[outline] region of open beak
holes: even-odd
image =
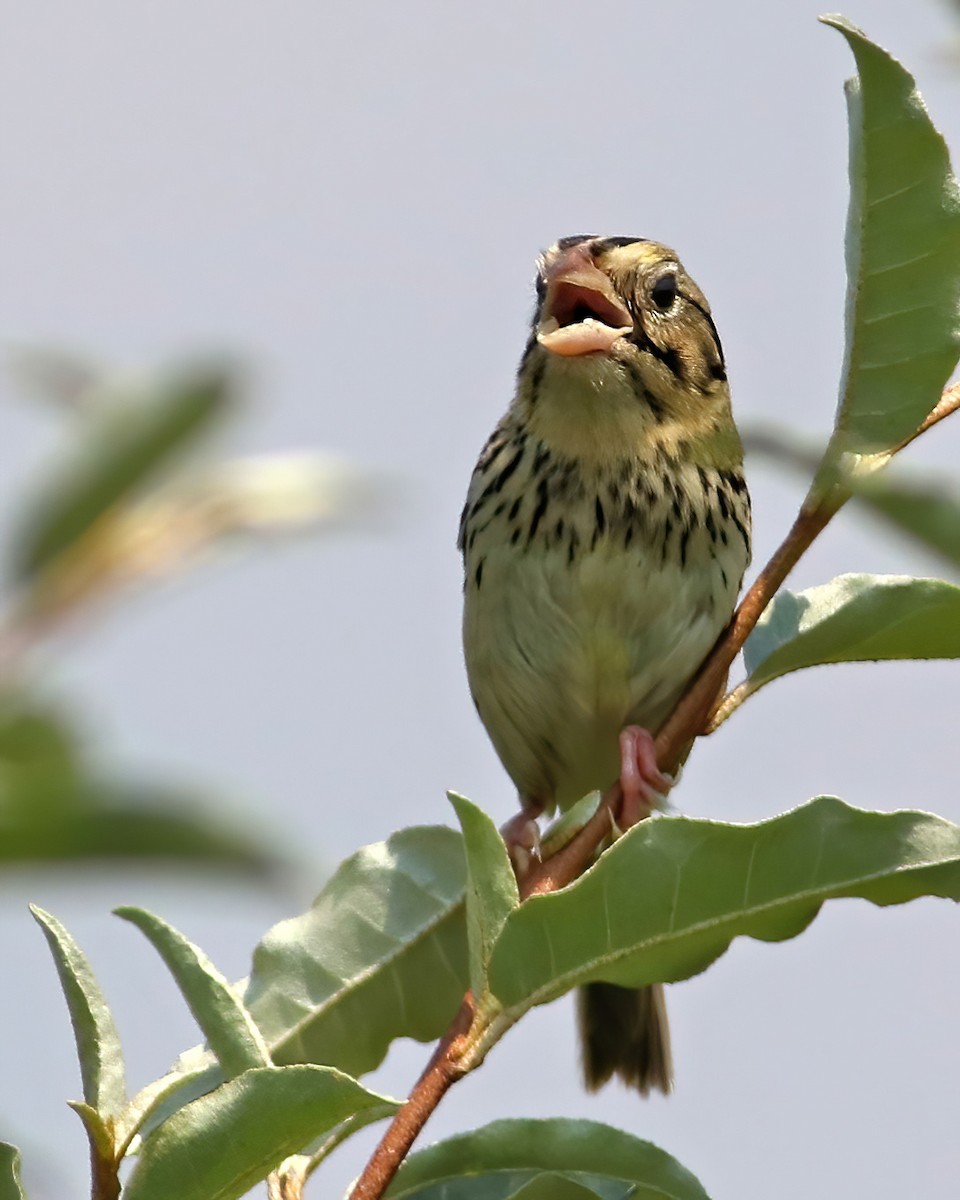
[[[570,357],[609,351],[616,340],[634,331],[632,318],[615,292],[608,276],[595,266],[589,250],[582,243],[565,251],[547,265],[544,274],[547,288],[536,339],[546,349],[561,356]]]

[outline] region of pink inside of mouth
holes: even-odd
[[[569,279],[559,281],[551,292],[548,313],[538,332],[538,342],[553,353],[563,356],[577,356],[592,353],[609,351],[614,342],[632,330],[629,313],[602,292]]]

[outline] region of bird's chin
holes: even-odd
[[[561,326],[555,318],[550,318],[540,325],[537,334],[537,342],[549,352],[564,357],[577,357],[601,353],[609,353],[616,342],[633,331],[631,326],[615,328],[591,317],[577,323]]]

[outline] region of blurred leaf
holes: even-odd
[[[245,836],[227,822],[204,814],[201,806],[188,807],[188,796],[148,785],[123,789],[111,784],[88,783],[58,798],[55,806],[29,806],[30,793],[21,790],[14,796],[0,787],[0,863],[70,863],[78,867],[114,862],[146,862],[159,868],[211,866],[252,875],[272,884],[277,880],[282,860],[254,830]]]
[[[270,878],[279,874],[280,859],[260,832],[237,829],[237,821],[206,814],[199,798],[149,784],[121,784],[97,777],[97,772],[84,761],[81,744],[65,716],[36,702],[27,692],[0,692],[0,864],[71,862],[81,864],[108,859],[214,864]]]
[[[550,1172],[552,1177],[562,1176],[565,1189],[574,1184],[612,1200],[708,1200],[705,1191],[694,1177],[662,1149],[609,1126],[585,1120],[551,1119],[547,1120],[503,1120],[447,1140],[412,1155],[404,1163],[385,1194],[388,1200],[439,1200],[456,1195],[457,1200],[505,1200]]]
[[[345,464],[321,455],[290,454],[229,462],[161,488],[142,501],[129,503],[97,527],[96,545],[82,541],[83,553],[57,561],[57,570],[44,576],[41,590],[31,597],[34,608],[47,613],[75,606],[93,594],[160,578],[194,565],[198,560],[239,540],[291,534],[322,526],[363,527],[383,501],[373,481]]]
[[[960,567],[960,494],[945,483],[916,482],[898,475],[884,472],[860,481],[856,486],[854,497],[901,533],[908,535],[945,559],[955,567]]]
[[[507,917],[519,905],[519,894],[515,875],[509,860],[503,839],[489,816],[466,798],[449,791],[448,796],[456,811],[461,827],[467,858],[466,920],[470,963],[470,986],[478,1000],[486,993],[486,971],[492,949]]]
[[[371,474],[335,456],[313,452],[288,452],[233,460],[209,469],[200,478],[192,480],[180,493],[184,502],[204,510],[209,524],[219,536],[230,534],[270,534],[330,523],[362,524],[383,510],[389,489]]]
[[[660,817],[644,821],[621,838],[577,881],[558,893],[530,898],[508,918],[495,948],[489,970],[490,988],[513,1020],[533,1005],[545,1003],[582,983],[596,979],[636,988],[656,981],[673,982],[698,974],[724,953],[735,936],[748,936],[766,941],[781,941],[802,933],[827,899],[855,895],[879,905],[902,903],[928,894],[960,899],[960,827],[935,816],[917,812],[875,813],[855,809],[834,798],[822,797],[782,816],[748,827],[683,817]]]
[[[744,661],[749,677],[736,693],[744,698],[780,675],[805,667],[842,662],[960,657],[960,588],[939,579],[919,579],[907,576],[850,575],[841,576],[826,584],[796,593],[781,588],[744,645]]]
[[[92,404],[97,404],[97,395],[103,388],[106,376],[103,364],[85,354],[62,348],[52,348],[23,345],[14,347],[8,351],[9,364],[15,381],[21,389],[39,399],[81,414]]]
[[[960,353],[960,195],[944,139],[930,121],[911,74],[843,17],[820,18],[843,34],[855,57],[859,77],[847,81],[850,139],[850,198],[846,242],[848,286],[846,311],[847,343],[836,429],[829,454],[834,459],[842,452],[869,453],[892,448],[913,433],[937,403]]]
[[[253,969],[244,999],[265,1038],[275,1062],[325,1062],[357,1076],[378,1066],[395,1037],[431,1041],[441,1035],[456,1013],[469,984],[463,911],[464,853],[460,835],[445,827],[412,827],[396,833],[385,842],[367,846],[343,862],[307,913],[282,922],[269,931],[254,952]]]
[[[937,554],[954,566],[960,566],[960,493],[952,479],[932,477],[928,471],[922,476],[893,466],[879,471],[862,474],[841,475],[845,487],[852,491],[854,500],[880,518],[885,524]],[[757,452],[794,469],[801,475],[812,474],[822,454],[810,442],[791,430],[763,427],[745,431],[744,442],[747,452]]]
[[[299,1151],[309,1140],[331,1130],[365,1107],[384,1105],[386,1099],[366,1090],[348,1076],[325,1067],[302,1065],[277,1068],[251,1069],[179,1111],[144,1140],[134,1168],[123,1191],[124,1200],[235,1200],[289,1156]]]
[[[140,402],[95,411],[83,425],[72,464],[50,481],[45,494],[37,498],[23,521],[13,556],[14,575],[20,582],[29,581],[72,546],[115,506],[132,496],[228,411],[229,385],[223,373],[200,374],[164,388]]]
[[[33,904],[30,911],[42,928],[53,955],[73,1027],[80,1064],[84,1101],[104,1119],[116,1118],[126,1103],[126,1090],[122,1049],[114,1020],[104,996],[84,954],[65,928],[51,915]]]
[[[79,770],[79,749],[75,736],[60,715],[37,704],[28,695],[7,691],[0,693],[0,828],[10,809],[22,807],[31,810],[38,806],[62,804],[65,795],[75,788]],[[0,838],[0,857],[4,852],[4,838]]]
[[[171,926],[151,913],[135,907],[122,907],[114,910],[117,915],[137,926],[154,945],[173,975],[190,1009],[226,1075],[232,1077],[251,1067],[270,1066],[270,1057],[259,1031],[235,991],[202,951]]]
[[[0,1142],[0,1200],[26,1200],[26,1195],[22,1187],[20,1176],[21,1157],[17,1148],[5,1142]]]

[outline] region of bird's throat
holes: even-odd
[[[638,400],[618,365],[604,355],[597,354],[585,359],[549,359],[539,386],[534,390],[521,386],[517,401],[531,435],[562,457],[604,467],[622,459],[626,451],[634,455],[649,447],[656,423],[650,410]]]

